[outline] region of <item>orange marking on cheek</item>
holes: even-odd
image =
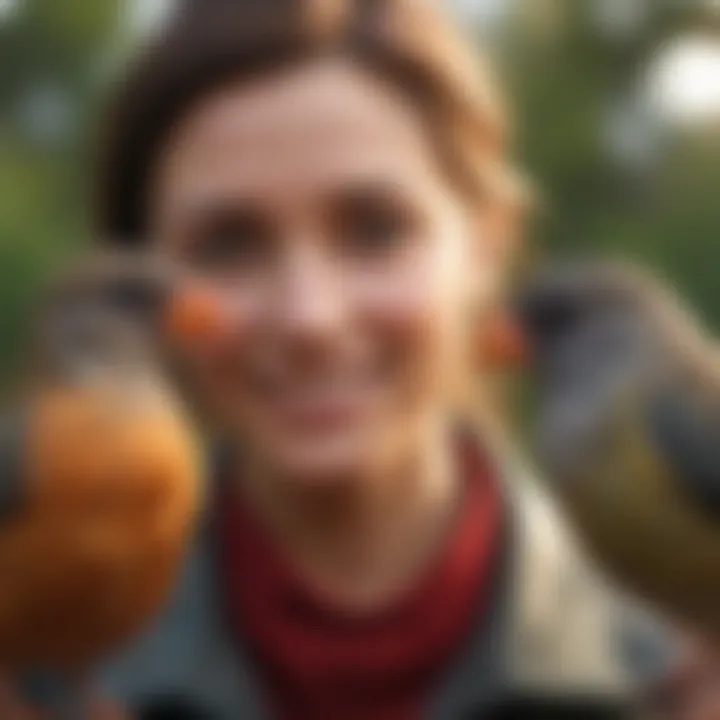
[[[514,369],[525,365],[528,358],[528,351],[525,337],[520,327],[509,317],[502,314],[498,314],[489,319],[483,327],[480,336],[478,352],[478,362],[484,367]]]
[[[196,289],[188,289],[178,293],[171,303],[165,318],[165,327],[171,339],[183,343],[214,343],[226,337],[229,331],[228,324],[220,302],[209,293]]]

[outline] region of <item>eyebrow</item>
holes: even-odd
[[[318,183],[318,192],[321,197],[337,200],[373,200],[378,198],[389,197],[396,201],[400,200],[412,205],[418,205],[406,183],[380,173],[359,173],[350,172],[346,174],[338,173],[328,177],[326,181]],[[268,198],[249,187],[247,191],[222,190],[217,193],[200,188],[196,193],[189,191],[177,205],[181,209],[180,216],[193,222],[200,222],[209,216],[225,214],[229,216],[250,215],[258,215],[258,210],[268,205]]]
[[[203,193],[203,195],[189,195],[178,205],[182,210],[182,214],[191,218],[203,217],[214,214],[223,214],[231,212],[235,214],[255,214],[258,206],[264,204],[262,198],[249,195],[242,197],[230,193],[218,194]]]
[[[350,180],[331,189],[327,195],[335,201],[354,203],[361,203],[387,199],[396,205],[400,203],[410,206],[419,206],[423,204],[418,202],[402,183],[390,181],[386,178],[366,178],[355,181]]]

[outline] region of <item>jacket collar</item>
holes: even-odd
[[[599,698],[623,699],[627,690],[622,668],[617,659],[613,628],[616,602],[575,553],[575,544],[552,504],[515,455],[498,441],[495,454],[509,515],[490,612],[482,613],[463,654],[448,676],[431,708],[430,717],[445,720],[510,697],[573,697],[595,701]],[[126,702],[143,704],[160,695],[178,695],[209,711],[220,720],[264,717],[251,668],[242,648],[232,645],[222,619],[222,602],[216,566],[212,517],[208,513],[174,598],[156,626],[105,673],[107,688]]]
[[[515,451],[499,437],[494,437],[491,445],[510,516],[492,610],[476,628],[465,654],[451,674],[430,714],[431,718],[463,717],[467,711],[510,698],[542,701],[569,700],[579,705],[616,707],[626,704],[630,691],[628,676],[619,656],[617,622],[621,603],[577,551],[578,544],[552,501]]]

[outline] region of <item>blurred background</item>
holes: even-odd
[[[601,247],[644,259],[671,279],[720,330],[720,12],[720,0],[446,0],[478,42],[490,46],[504,75],[517,115],[518,157],[542,192],[545,211],[528,238],[545,252],[579,251]],[[134,44],[172,9],[172,0],[0,0],[0,385],[11,379],[33,301],[47,271],[85,242],[90,189],[88,173],[104,95]]]

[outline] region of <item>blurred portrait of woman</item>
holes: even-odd
[[[202,1],[183,3],[132,61],[112,101],[95,177],[97,235],[116,249],[144,248],[176,263],[232,320],[216,341],[185,347],[177,371],[217,455],[207,507],[180,583],[161,618],[133,646],[98,672],[98,687],[127,717],[226,720],[274,717],[290,720],[396,720],[481,718],[631,718],[644,670],[626,651],[633,632],[626,605],[578,554],[554,509],[497,423],[482,388],[492,373],[478,362],[477,345],[500,307],[514,268],[525,252],[523,233],[528,194],[512,159],[511,118],[489,66],[460,36],[437,3],[402,0]]]

